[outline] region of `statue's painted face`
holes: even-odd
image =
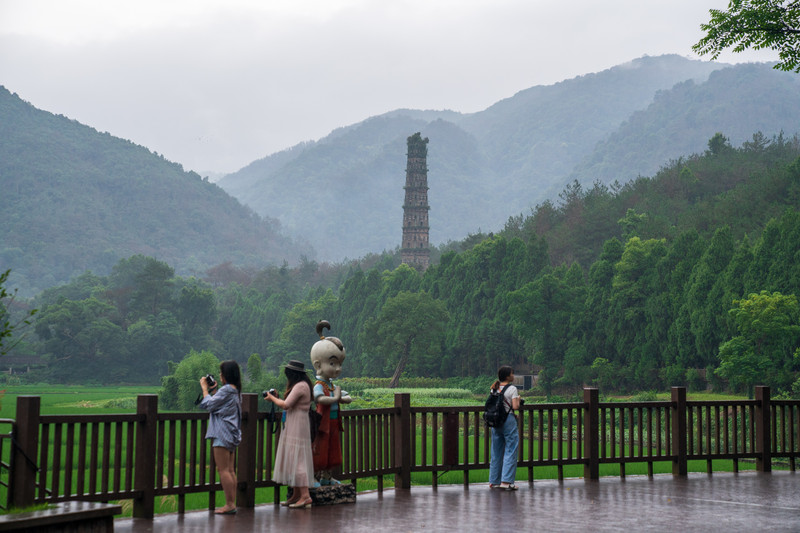
[[[325,360],[325,358],[317,363],[319,363],[318,374],[324,378],[331,379],[338,377],[340,375],[342,368],[342,364],[338,357],[334,355]]]

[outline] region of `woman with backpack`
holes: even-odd
[[[515,479],[519,441],[519,437],[516,418],[512,412],[520,407],[520,396],[517,388],[513,385],[514,373],[512,367],[505,365],[498,369],[498,379],[491,387],[494,393],[500,393],[505,411],[508,415],[500,427],[491,427],[492,441],[489,480],[491,488],[511,491],[516,490]]]

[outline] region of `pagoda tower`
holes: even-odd
[[[403,207],[403,228],[401,252],[401,261],[424,271],[428,268],[430,260],[429,237],[429,215],[427,173],[427,148],[428,138],[422,138],[418,132],[407,138],[407,162],[405,192],[405,199]]]

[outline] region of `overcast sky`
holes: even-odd
[[[708,21],[710,8],[726,9],[727,0],[135,0],[0,0],[0,84],[35,106],[140,144],[198,173],[233,172],[255,160],[307,140],[318,140],[333,130],[397,108],[436,109],[475,112],[531,86],[549,84],[608,68],[645,55],[677,54],[696,59],[690,48],[701,36],[699,25]],[[777,53],[725,54],[719,61],[732,62],[777,60]]]

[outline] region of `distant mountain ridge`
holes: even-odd
[[[699,84],[689,80],[678,84],[670,90],[657,92],[652,103],[644,110],[635,113],[595,148],[572,172],[571,178],[584,182],[595,180],[608,183],[621,176],[627,180],[638,175],[651,176],[669,161],[702,150],[709,139],[717,132],[723,133],[736,146],[752,138],[753,134],[760,131],[769,137],[782,132],[790,136],[800,131],[800,75],[767,69],[764,65],[746,64],[713,72],[705,83]]]
[[[340,260],[398,247],[401,233],[406,138],[418,131],[430,139],[428,152],[431,241],[435,244],[461,239],[473,232],[499,230],[510,216],[525,213],[543,201],[555,199],[564,186],[574,178],[586,183],[596,180],[625,182],[644,172],[653,172],[671,158],[702,152],[719,126],[736,146],[760,130],[769,137],[782,131],[793,135],[800,127],[788,128],[787,123],[800,124],[800,98],[782,102],[783,112],[760,121],[756,110],[786,96],[792,85],[786,74],[772,70],[769,65],[728,66],[670,55],[640,58],[604,71],[522,91],[477,113],[463,114],[451,111],[396,110],[332,132],[329,136],[264,158],[218,181],[219,185],[258,213],[279,219],[290,234],[308,238],[323,260]],[[695,122],[687,121],[686,99],[677,97],[691,86],[694,100],[715,102],[715,92],[725,90],[725,104],[707,106],[703,113],[694,112]],[[661,149],[655,150],[645,142],[655,135],[647,127],[664,131],[657,139]],[[636,125],[637,138],[622,135]],[[723,73],[711,84],[708,79],[715,70]],[[685,117],[682,131],[677,117]]]
[[[526,214],[536,205],[556,198],[568,182],[627,181],[639,175],[650,175],[671,159],[705,151],[708,140],[719,130],[737,146],[760,131],[768,138],[781,132],[791,137],[800,129],[799,77],[774,70],[763,64],[729,66],[670,56],[640,58],[629,63],[548,86],[528,88],[477,113],[400,109],[334,130],[329,136],[265,157],[214,184],[144,148],[60,116],[39,110],[0,86],[0,269],[12,268],[10,284],[28,296],[90,270],[103,275],[121,258],[140,253],[169,263],[180,275],[201,274],[211,266],[230,261],[237,265],[258,267],[302,258],[335,261],[396,249],[400,243],[404,192],[407,137],[418,131],[430,139],[428,156],[431,241],[435,244],[462,239],[472,232],[500,230],[511,215]]]
[[[298,261],[301,254],[312,254],[311,248],[299,245],[284,235],[277,220],[261,217],[237,201],[218,186],[138,145],[95,130],[72,120],[39,110],[0,86],[0,269],[13,269],[8,287],[19,288],[22,295],[29,296],[89,270],[106,275],[119,259],[140,253],[166,262],[180,273],[202,275],[208,268],[229,261],[240,265],[263,266]]]

